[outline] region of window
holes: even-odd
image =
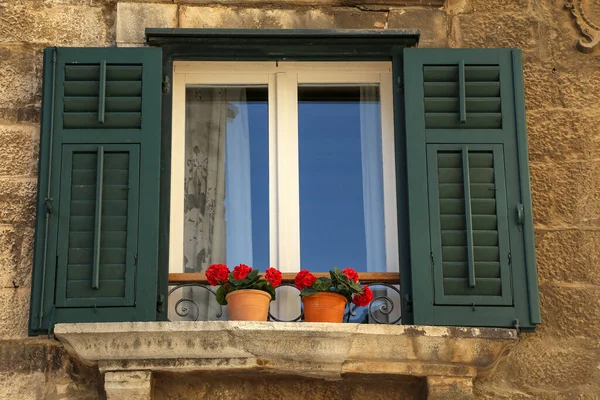
[[[234,250],[241,261],[251,252],[253,261],[297,271],[321,245],[310,241],[325,217],[335,218],[329,224],[353,223],[344,242],[362,244],[343,256],[359,259],[368,268],[385,255],[385,268],[399,268],[401,279],[403,323],[534,328],[540,321],[529,181],[521,54],[513,49],[413,49],[419,36],[409,32],[270,31],[149,30],[149,43],[160,48],[50,48],[45,50],[39,178],[30,325],[30,334],[46,333],[57,322],[149,321],[164,318],[168,268],[184,268],[184,253],[193,254],[191,264],[207,259],[207,251],[185,250],[186,224],[198,224],[207,199],[201,199],[204,174],[226,195],[219,220],[234,228],[221,233],[221,255]],[[353,118],[362,126],[344,137],[344,153],[334,151],[339,161],[331,162],[335,144],[327,126],[342,126]],[[314,178],[316,168],[325,182],[342,168],[350,200],[337,209],[336,188]],[[210,74],[183,60],[229,61]],[[202,146],[219,146],[214,164],[203,169]],[[231,247],[227,235],[240,231],[253,242]],[[205,107],[219,113],[208,121],[198,117],[194,110]],[[327,190],[327,199],[314,208],[314,194]],[[186,122],[198,124],[198,129],[186,133]],[[207,123],[215,133],[204,139]],[[243,62],[259,63],[260,72]],[[345,115],[337,122],[327,114]],[[339,253],[324,257],[329,264]],[[221,228],[211,221],[208,231]],[[361,214],[348,222],[347,214]]]
[[[172,163],[171,167],[170,272],[203,272],[211,263],[248,264],[262,270],[272,265],[284,272],[298,272],[301,268],[323,273],[336,266],[371,272],[398,272],[393,113],[391,62],[320,63],[310,62],[263,62],[259,63],[203,62],[175,62],[173,76]],[[281,289],[280,294],[290,311],[284,312],[280,303],[279,313],[296,317],[299,313],[297,294]],[[188,294],[198,303],[211,303],[204,293]],[[213,311],[201,316],[210,319],[219,312]]]

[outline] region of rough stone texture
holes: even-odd
[[[105,46],[113,43],[113,36],[111,30],[107,29],[113,22],[112,7],[109,3],[105,3],[100,7],[92,7],[84,4],[80,5],[67,5],[25,1],[9,1],[0,3],[0,24],[3,28],[0,37],[0,43],[23,43],[40,45],[73,46]]]
[[[433,10],[425,8],[409,8],[405,9],[401,8],[399,9],[393,9],[390,13],[388,25],[389,29],[420,29],[421,33],[419,44],[420,47],[448,47],[448,15],[443,10]]]
[[[289,9],[236,8],[232,7],[203,7],[181,6],[179,16],[180,28],[209,28],[286,29],[304,28],[321,29],[330,29],[334,28],[347,29],[351,28],[358,29],[380,29],[386,26],[387,12],[362,12],[356,9]]]
[[[469,400],[473,398],[473,383],[470,379],[439,376],[431,376],[427,378],[428,395],[427,400]]]
[[[153,397],[153,382],[152,373],[148,371],[135,371],[131,372],[107,372],[105,375],[105,389],[108,400],[151,400]]]
[[[23,223],[33,224],[36,212],[35,206],[35,202],[37,186],[37,182],[35,178],[0,178],[0,224],[11,223]]]
[[[41,77],[42,73],[41,62],[41,53],[28,47],[19,45],[20,46],[0,47],[0,94],[0,121],[15,122],[39,122],[39,101],[41,97]]]
[[[29,126],[4,126],[0,125],[0,142],[4,144],[0,148],[0,176],[6,175],[13,176],[22,176],[30,175],[34,159],[33,148],[34,136],[38,131],[37,127]]]
[[[69,358],[65,350],[54,340],[25,339],[21,340],[0,340],[0,399],[43,399],[54,400],[65,399],[94,400],[100,398],[103,394],[103,388],[97,384],[102,380],[97,371]]]
[[[550,282],[561,282],[600,285],[600,269],[589,267],[600,263],[600,231],[594,230],[584,230],[571,229],[546,232],[539,236],[537,247],[537,255],[539,279],[541,283]]]
[[[29,313],[30,289],[26,287],[24,288],[0,288],[0,339],[11,339],[27,337],[27,332]]]
[[[118,3],[117,8],[116,40],[118,44],[141,44],[145,41],[144,28],[173,28],[177,27],[177,5],[169,4],[153,4],[131,3]]]
[[[456,36],[455,39],[463,47],[486,48],[519,48],[523,49],[526,59],[528,54],[537,51],[536,46],[538,44],[536,28],[538,24],[537,20],[534,16],[523,13],[495,13],[472,13],[459,16],[454,27]]]
[[[234,400],[241,399],[272,399],[276,397],[291,400],[327,400],[336,399],[359,400],[363,399],[376,400],[389,400],[390,398],[408,400],[420,400],[426,396],[426,385],[424,379],[412,377],[366,377],[358,375],[351,375],[340,381],[332,382],[319,379],[315,379],[277,375],[260,375],[245,373],[226,377],[216,374],[200,374],[186,375],[167,373],[162,373],[155,376],[155,400],[212,399]]]

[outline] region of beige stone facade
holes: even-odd
[[[0,399],[94,399],[106,397],[105,389],[122,386],[152,391],[132,377],[102,376],[98,370],[69,357],[58,341],[27,337],[34,223],[42,75],[42,49],[48,46],[142,46],[144,27],[263,28],[421,29],[420,47],[518,47],[523,49],[530,165],[542,319],[536,333],[522,334],[508,357],[491,375],[473,382],[476,399],[600,399],[600,47],[587,53],[578,50],[576,44],[582,33],[564,0],[224,0],[126,1],[104,0],[0,0]],[[153,376],[153,390],[156,399],[213,398],[359,399],[425,398],[428,384],[417,377],[358,376],[335,382],[286,376],[242,374],[226,377],[216,375],[164,373]],[[600,6],[598,1],[574,1],[586,7],[591,21],[600,26]],[[441,378],[429,384],[451,389]]]

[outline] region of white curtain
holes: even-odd
[[[392,272],[387,270],[385,242],[385,226],[383,188],[383,169],[381,135],[381,113],[378,89],[373,86],[361,86],[360,93],[361,154],[362,164],[363,192],[364,215],[367,265],[367,272]],[[386,302],[384,300],[374,301],[372,307],[376,318],[380,321],[388,321],[388,316],[376,310]],[[374,299],[380,296],[385,297],[392,295],[392,291],[382,287],[373,288]],[[376,321],[369,320],[370,324]]]
[[[379,101],[378,88],[373,86],[360,86],[360,120],[362,171],[363,187],[364,218],[366,238],[367,272],[386,272],[385,231],[383,191],[383,171],[381,141],[381,117]]]
[[[186,155],[185,194],[184,249],[184,272],[204,272],[212,263],[227,263],[231,267],[237,263],[252,263],[250,196],[250,166],[248,120],[245,88],[207,88],[194,87],[186,89]],[[198,308],[189,303],[185,306],[191,311],[187,319],[194,319],[196,312],[199,320],[216,320],[220,309],[213,296],[208,291],[198,288],[184,289],[183,298],[193,301]],[[226,319],[225,311],[220,319]]]

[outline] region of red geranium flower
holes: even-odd
[[[353,280],[354,282],[358,282],[359,278],[359,276],[357,272],[354,269],[350,268],[345,268],[343,271],[343,272],[349,280]]]
[[[208,281],[210,285],[215,286],[226,281],[230,271],[225,264],[213,264],[206,270],[206,276]]]
[[[295,284],[300,292],[303,288],[312,286],[316,281],[317,280],[316,276],[315,276],[307,270],[301,270],[297,275],[295,279]]]
[[[362,291],[354,296],[352,300],[353,303],[357,306],[367,306],[373,299],[373,294],[371,290],[368,286],[364,286]]]
[[[241,264],[235,267],[234,266],[234,271],[233,275],[236,280],[241,280],[246,278],[248,274],[252,271],[252,268],[244,264]]]
[[[274,268],[267,268],[264,276],[266,281],[270,283],[273,288],[278,287],[281,283],[282,279],[282,275],[280,271],[279,271]]]

